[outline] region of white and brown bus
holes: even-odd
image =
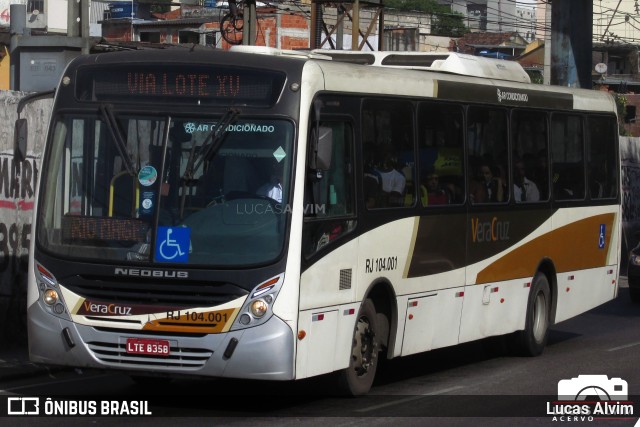
[[[530,84],[526,73],[514,63],[455,54],[419,55],[373,54],[369,57],[242,47],[231,51],[174,49],[100,54],[76,58],[67,68],[58,86],[42,166],[29,266],[28,319],[30,358],[39,363],[121,370],[138,379],[184,375],[292,381],[336,371],[345,392],[362,395],[371,387],[380,357],[394,358],[498,335],[508,335],[523,354],[538,355],[544,350],[548,326],[572,317],[616,297],[620,256],[619,161],[615,102],[608,93]]]

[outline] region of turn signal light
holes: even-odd
[[[58,300],[58,296],[57,292],[53,289],[48,289],[44,292],[43,297],[44,303],[50,306],[53,306]]]
[[[263,317],[266,313],[268,309],[268,306],[266,302],[260,299],[259,299],[252,302],[250,307],[251,311],[251,312],[255,317],[259,318]]]

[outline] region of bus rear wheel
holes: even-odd
[[[369,391],[373,383],[378,364],[378,353],[380,350],[377,334],[378,330],[376,311],[375,307],[371,299],[366,299],[361,306],[358,315],[354,331],[352,350],[350,356],[349,367],[339,372],[338,380],[340,389],[344,394],[352,396],[364,395]]]
[[[520,354],[526,356],[539,356],[543,351],[547,341],[551,302],[550,297],[550,289],[547,276],[539,272],[534,278],[529,296],[526,315],[525,330],[516,332],[515,337],[516,351]]]

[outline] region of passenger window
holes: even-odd
[[[554,114],[552,118],[551,133],[552,161],[552,181],[554,200],[583,200],[585,195],[584,188],[584,151],[582,119],[580,116],[561,114]]]
[[[375,99],[364,101],[362,117],[362,138],[364,166],[364,189],[366,206],[371,209],[395,207],[406,207],[415,205],[416,196],[413,121],[413,110],[410,102]]]
[[[304,215],[305,219],[303,235],[304,255],[308,257],[355,228],[354,166],[353,161],[353,132],[351,123],[323,121],[320,126],[331,129],[332,143],[332,155],[330,169],[319,173],[309,170],[305,191]]]
[[[589,117],[589,148],[588,152],[589,156],[587,175],[589,192],[591,199],[597,199],[616,198],[618,190],[618,184],[616,178],[616,171],[618,162],[615,148],[616,146],[615,141],[617,129],[615,118],[611,117]]]
[[[422,206],[436,206],[450,204],[460,204],[464,202],[465,184],[463,176],[463,112],[460,106],[426,102],[419,105],[418,114],[419,131],[418,144],[418,156],[419,170],[417,175],[418,195]]]
[[[529,202],[546,201],[549,197],[549,179],[548,156],[546,113],[522,110],[515,110],[512,115],[512,129],[514,177],[514,197],[516,202]]]
[[[498,203],[503,203],[507,201],[509,196],[509,187],[507,145],[507,119],[505,110],[488,108],[470,107],[468,111],[468,126],[467,131],[468,147],[469,180],[468,191],[471,204]]]

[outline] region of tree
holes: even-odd
[[[151,9],[150,9],[152,13],[165,13],[171,11],[171,6],[172,0],[154,0],[152,4],[151,5]]]
[[[464,24],[464,15],[456,12],[452,12],[448,6],[439,4],[434,0],[384,0],[384,6],[402,11],[412,11],[419,12],[431,15],[433,19],[431,33],[434,35],[460,37],[470,31]]]

